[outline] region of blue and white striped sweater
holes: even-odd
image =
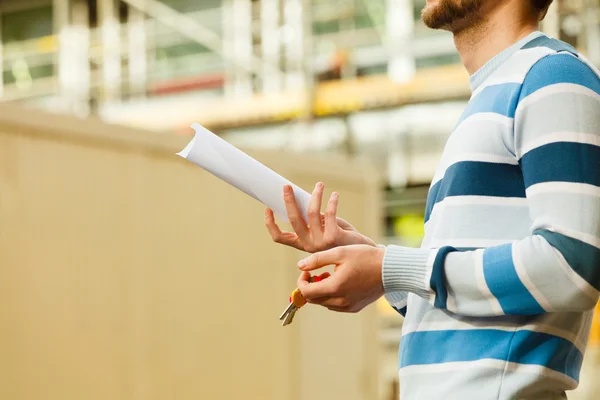
[[[424,399],[564,399],[565,391],[576,387],[594,306],[600,295],[600,74],[570,46],[537,32],[529,36],[491,60],[471,79],[473,94],[468,106],[448,141],[428,196],[424,240],[421,250],[388,245],[384,259],[383,276],[386,297],[393,307],[406,314],[400,353],[401,396],[403,400]]]

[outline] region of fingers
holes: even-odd
[[[300,270],[304,271],[310,271],[334,264],[338,265],[341,261],[344,253],[344,248],[337,247],[332,249],[321,252],[315,253],[308,257],[304,259],[299,261],[297,265]]]
[[[328,202],[326,209],[324,218],[325,220],[324,238],[329,246],[334,246],[338,228],[338,222],[336,217],[337,213],[338,201],[339,197],[337,192],[333,192]]]
[[[318,181],[312,194],[308,209],[308,220],[310,227],[311,233],[313,237],[316,241],[320,241],[322,237],[322,232],[323,232],[321,220],[321,214],[320,212],[323,194],[324,184]]]
[[[316,299],[315,304],[317,304],[327,308],[332,308],[336,311],[343,311],[349,307],[349,302],[345,298],[339,297],[325,297],[321,299]]]
[[[297,286],[308,303],[322,306],[327,308],[332,311],[339,312],[353,312],[350,308],[350,303],[346,298],[335,295],[335,284],[331,285],[325,285],[326,279],[331,277],[330,272],[325,272],[319,275],[321,281],[317,282],[311,282],[311,276],[309,272],[303,271],[297,281]]]
[[[297,281],[297,287],[299,287],[304,286],[311,283],[317,283],[315,282],[311,282],[312,277],[310,273],[305,271],[304,273],[303,271]],[[320,281],[324,280],[330,277],[332,275],[328,272],[325,272],[315,277],[318,277]]]
[[[316,303],[318,298],[328,297],[331,293],[335,291],[336,285],[333,278],[330,278],[317,282],[310,283],[308,280],[311,276],[303,273],[298,281],[298,287],[301,291],[302,295],[307,301],[312,303]]]
[[[273,240],[277,242],[277,240],[282,234],[282,232],[276,223],[275,220],[273,211],[269,208],[266,208],[264,218],[265,216],[265,225],[267,229]]]
[[[300,244],[298,240],[298,236],[296,234],[289,232],[282,232],[276,223],[275,220],[273,211],[268,207],[265,211],[265,225],[270,235],[274,242],[290,246],[301,249]]]
[[[328,272],[325,272],[319,275],[320,281],[318,282],[311,282],[311,274],[306,271],[302,272],[297,281],[297,287],[300,289],[304,297],[304,292],[307,286],[316,284],[320,283],[330,277],[332,275]],[[309,298],[305,297],[309,302],[313,297]],[[311,290],[308,290],[307,293],[311,293]]]
[[[328,309],[335,312],[352,313],[356,312],[356,308],[351,306],[351,302],[347,299],[343,297],[327,296],[319,298],[311,299],[310,302],[312,304],[319,305]]]
[[[297,287],[300,289],[310,284],[310,279],[311,275],[310,273],[305,271],[306,272],[302,272],[297,281]]]
[[[343,219],[339,217],[337,217],[336,220],[339,227],[345,230],[356,230],[350,223]]]
[[[295,197],[293,190],[291,185],[284,185],[284,201],[289,221],[300,240],[306,241],[309,237],[309,233],[307,225],[303,218]]]

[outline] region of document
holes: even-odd
[[[289,222],[283,198],[283,186],[287,184],[292,186],[297,201],[305,221],[307,221],[307,213],[311,195],[270,169],[197,123],[190,125],[195,131],[194,137],[190,142],[178,155],[195,164],[254,198],[273,210],[276,216],[285,222]]]

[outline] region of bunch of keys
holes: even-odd
[[[282,326],[285,326],[291,324],[296,313],[296,312],[306,304],[306,301],[297,287],[292,293],[289,300],[289,304],[279,318],[282,322]],[[311,282],[318,282],[322,279],[318,276],[313,276],[308,280]]]

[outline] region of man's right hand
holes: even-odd
[[[320,212],[324,188],[324,184],[319,181],[316,185],[311,197],[308,212],[308,225],[303,218],[290,185],[284,186],[284,200],[289,221],[295,232],[282,232],[275,221],[273,211],[267,207],[265,211],[265,224],[272,238],[275,242],[293,247],[297,249],[312,253],[327,250],[334,247],[357,244],[376,245],[371,239],[359,233],[354,227],[344,220],[337,217],[338,195],[335,191],[329,199],[324,215]]]

